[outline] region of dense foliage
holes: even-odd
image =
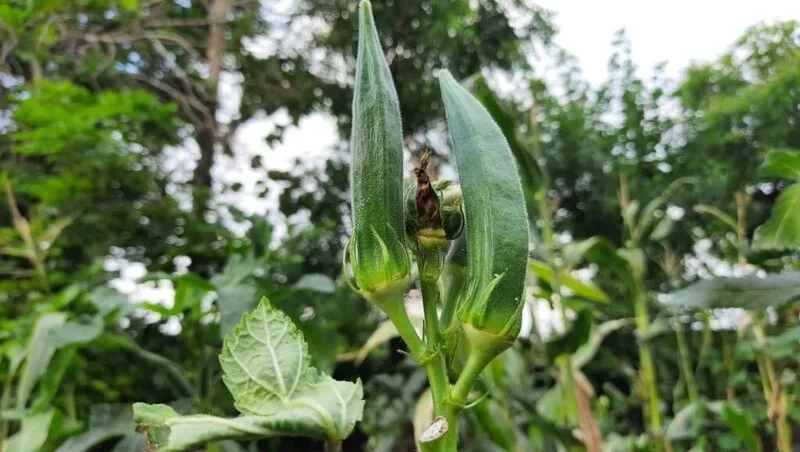
[[[0,6],[0,452],[142,450],[148,446],[133,421],[133,402],[146,425],[201,412],[216,416],[262,416],[258,438],[208,443],[209,451],[314,450],[341,445],[344,450],[408,451],[429,423],[434,407],[423,368],[405,353],[397,331],[378,308],[349,289],[341,264],[352,229],[348,170],[358,33],[357,3],[350,1],[8,0]],[[552,43],[556,30],[549,12],[524,1],[396,1],[376,2],[373,14],[401,112],[407,183],[414,181],[409,163],[432,149],[431,174],[470,171],[452,152],[436,70],[447,69],[480,100],[504,134],[519,170],[531,235],[520,338],[485,370],[459,423],[460,450],[709,450],[789,451],[800,445],[800,305],[800,23],[756,24],[713,61],[692,65],[674,82],[656,68],[652,79],[641,79],[624,34],[615,35],[607,82],[595,87],[584,80],[575,59]],[[282,345],[301,349],[296,386],[275,401],[263,395],[246,398],[228,390],[256,359],[236,344],[267,339],[250,331],[268,324],[294,325]],[[237,138],[244,127],[275,122],[261,137],[275,147],[302,118],[320,114],[336,123],[340,139],[321,166],[300,160],[278,171],[274,155],[251,155]],[[305,422],[294,430],[271,415],[317,394],[328,417],[297,410]],[[247,162],[260,176],[252,192],[220,176],[228,162]],[[354,423],[358,406],[331,399],[331,387],[364,397],[362,422]],[[413,289],[404,302],[416,327],[423,321],[421,302]],[[455,241],[444,272],[464,267]],[[249,203],[266,202],[273,206],[255,215]]]

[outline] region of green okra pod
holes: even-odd
[[[381,47],[369,2],[362,1],[359,8],[359,33],[357,63],[354,92],[351,142],[352,160],[350,177],[354,231],[345,257],[349,258],[356,290],[369,300],[378,301],[385,294],[405,289],[410,271],[409,255],[403,241],[404,228],[402,127],[398,99],[390,71]]]
[[[464,205],[468,251],[467,268],[469,279],[466,295],[459,306],[457,314],[473,347],[492,348],[498,352],[509,346],[519,333],[528,247],[528,228],[525,202],[516,164],[508,144],[500,129],[480,102],[455,80],[449,72],[443,70],[439,76],[448,125],[456,159]]]

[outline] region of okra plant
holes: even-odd
[[[520,330],[528,245],[528,227],[525,203],[517,169],[507,141],[484,107],[444,69],[438,77],[457,166],[460,186],[444,181],[432,182],[427,173],[428,156],[423,157],[414,172],[416,189],[404,191],[402,127],[397,95],[367,0],[360,3],[359,41],[353,105],[351,182],[352,188],[353,232],[345,254],[345,274],[354,290],[383,310],[397,329],[417,363],[427,371],[436,419],[420,439],[421,450],[456,451],[457,443],[458,413],[481,400],[472,390],[483,369],[514,342]],[[417,335],[405,309],[405,292],[411,287],[412,265],[415,261],[423,298],[424,336]],[[413,196],[404,200],[404,193]]]
[[[353,105],[351,182],[352,190],[353,233],[344,254],[345,276],[352,288],[385,312],[396,328],[418,364],[426,370],[433,400],[435,419],[419,440],[423,451],[456,451],[459,413],[482,399],[471,392],[483,369],[514,342],[520,330],[528,244],[528,226],[522,189],[512,154],[502,132],[479,102],[445,70],[439,76],[444,106],[460,179],[460,186],[447,181],[432,181],[427,173],[428,155],[414,171],[416,188],[404,189],[402,127],[399,106],[389,67],[383,55],[369,2],[362,1],[359,8],[359,41]],[[362,383],[340,382],[310,366],[306,342],[288,317],[263,300],[254,311],[245,315],[225,339],[220,359],[224,381],[241,416],[229,419],[206,415],[181,415],[168,405],[134,404],[134,418],[157,451],[183,451],[200,444],[227,439],[255,439],[280,435],[317,437],[326,441],[328,450],[338,450],[363,414]],[[411,287],[414,261],[423,294],[424,337],[418,336],[405,309],[405,292]]]

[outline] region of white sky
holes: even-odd
[[[607,63],[611,53],[611,43],[614,32],[624,27],[632,45],[634,59],[644,75],[648,75],[655,64],[666,60],[668,74],[676,78],[692,60],[709,61],[720,55],[749,27],[761,21],[772,22],[780,20],[800,19],[800,0],[682,0],[658,1],[636,0],[537,0],[537,4],[556,12],[555,22],[559,29],[556,42],[578,58],[587,79],[593,83],[600,83],[605,79]]]

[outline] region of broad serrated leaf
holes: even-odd
[[[199,444],[224,439],[243,439],[276,436],[307,436],[340,440],[347,437],[361,417],[363,410],[363,392],[360,380],[355,383],[336,380],[310,366],[307,346],[300,332],[285,314],[273,308],[265,298],[253,312],[245,314],[224,342],[220,360],[223,371],[223,380],[233,396],[235,406],[244,415],[233,419],[203,415],[181,416],[166,405],[134,404],[135,421],[144,426],[151,441],[162,451],[182,451]]]
[[[563,287],[569,290],[579,297],[584,299],[601,303],[608,303],[609,299],[604,292],[589,282],[585,282],[573,276],[568,272],[562,270],[559,274],[559,281]],[[528,267],[535,275],[550,284],[552,284],[554,272],[548,264],[534,259],[530,259]]]
[[[779,306],[800,297],[800,272],[787,272],[778,274],[770,274],[765,277],[751,276],[736,278],[717,278],[699,282],[673,293],[667,297],[669,303],[677,307],[714,309],[712,308],[722,308],[763,309],[770,306]]]
[[[769,219],[762,225],[756,229],[753,240],[753,248],[778,250],[794,248],[800,248],[800,183],[787,187],[779,196],[773,208]]]
[[[778,149],[769,151],[761,168],[763,174],[770,176],[778,177],[795,181],[800,181],[800,150],[792,149]]]

